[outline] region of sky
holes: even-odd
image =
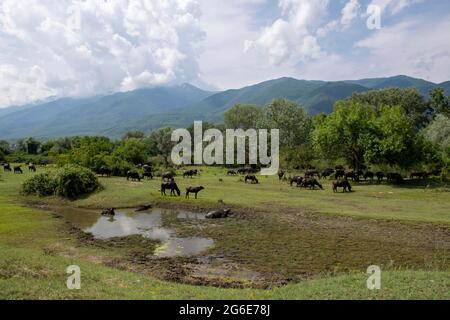
[[[190,83],[206,89],[221,90],[241,87],[280,77],[316,80],[343,80],[390,76],[402,74],[425,79],[438,83],[450,80],[450,1],[446,0],[117,0],[0,0],[0,107],[25,104],[57,97],[79,97],[133,90],[138,88]]]

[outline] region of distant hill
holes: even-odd
[[[189,84],[168,87],[146,88],[133,91],[86,98],[64,98],[42,103],[4,109],[0,109],[0,139],[13,139],[31,136],[41,138],[80,135],[103,135],[117,138],[131,130],[140,130],[145,132],[165,126],[178,127],[188,126],[195,120],[218,122],[223,121],[223,113],[236,103],[261,105],[266,105],[276,98],[285,98],[303,105],[311,116],[321,112],[330,113],[336,101],[350,97],[352,93],[391,87],[414,87],[426,95],[433,87],[442,86],[450,96],[450,81],[438,85],[424,80],[403,76],[397,77],[368,79],[334,82],[299,80],[292,78],[283,78],[271,80],[247,87],[219,92],[205,91]]]

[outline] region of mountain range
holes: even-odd
[[[67,98],[53,99],[44,102],[0,109],[0,139],[11,140],[31,136],[43,139],[54,137],[81,135],[102,135],[118,138],[128,131],[141,131],[148,132],[154,129],[167,126],[176,127],[187,127],[195,120],[221,122],[225,111],[237,103],[247,104],[266,105],[276,98],[285,98],[303,105],[311,115],[323,112],[330,113],[335,102],[349,97],[352,93],[391,87],[403,88],[414,87],[426,96],[432,88],[441,87],[450,95],[450,81],[439,84],[405,76],[394,77],[354,80],[333,82],[300,80],[292,78],[281,78],[238,89],[216,92],[206,91],[189,84],[175,86],[144,88],[132,91],[85,98]]]

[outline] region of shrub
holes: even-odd
[[[22,185],[22,189],[23,193],[27,195],[34,194],[40,196],[50,196],[55,194],[56,186],[56,182],[53,176],[47,173],[42,173],[37,175],[36,175],[29,179]]]
[[[56,187],[56,194],[63,197],[68,198],[75,198],[79,196],[91,193],[98,189],[100,185],[97,178],[94,173],[90,170],[86,168],[78,166],[72,165],[67,165],[59,169],[58,169],[55,175]]]
[[[41,196],[48,196],[56,194],[63,197],[72,199],[82,195],[92,193],[100,187],[98,180],[94,173],[90,170],[82,167],[71,165],[66,165],[52,174],[46,173],[39,174],[27,180],[22,186],[23,193],[27,195],[33,194]]]

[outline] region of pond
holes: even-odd
[[[213,239],[197,237],[179,237],[174,230],[163,226],[163,216],[171,214],[176,215],[178,219],[203,220],[205,215],[201,213],[190,212],[182,210],[162,209],[152,209],[142,212],[135,212],[132,210],[116,210],[115,217],[103,216],[100,213],[101,210],[95,210],[67,208],[58,208],[56,211],[63,217],[81,229],[85,232],[90,233],[97,239],[108,239],[118,237],[123,237],[133,235],[139,235],[154,240],[162,242],[156,249],[154,255],[161,257],[168,257],[191,256],[197,255],[212,247],[214,244]]]

